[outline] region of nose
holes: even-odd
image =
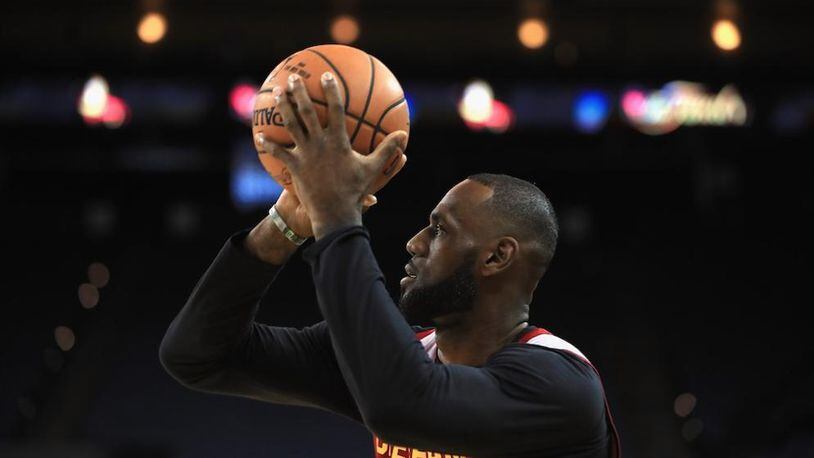
[[[422,234],[425,232],[422,230],[416,234],[407,242],[406,247],[407,252],[413,257],[418,256],[423,256],[426,252],[426,244],[423,239]]]

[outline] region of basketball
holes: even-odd
[[[274,87],[279,86],[287,90],[289,74],[296,73],[301,77],[322,125],[326,125],[326,103],[324,99],[320,79],[322,74],[329,71],[334,74],[344,103],[347,134],[353,150],[362,154],[369,154],[388,134],[400,130],[409,132],[409,112],[402,88],[394,75],[381,61],[361,50],[349,46],[331,44],[311,47],[292,54],[277,65],[268,76],[256,95],[252,123],[252,136],[260,133],[273,142],[288,147],[294,147],[293,141],[284,127],[282,116],[277,109],[272,93]],[[284,164],[255,144],[261,162],[266,170],[280,185],[293,192],[292,178]],[[389,178],[383,174],[372,185],[372,190],[379,190]],[[392,162],[385,165],[383,171],[391,167],[393,162],[406,160],[402,155],[397,155]]]

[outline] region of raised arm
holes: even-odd
[[[182,384],[196,390],[247,397],[275,403],[316,406],[358,419],[358,412],[338,369],[325,322],[299,330],[265,325],[254,321],[260,299],[296,246],[283,237],[268,217],[250,232],[237,233],[229,239],[198,283],[184,306],[170,325],[161,343],[159,355],[164,368]],[[296,218],[289,212],[292,224]]]
[[[293,152],[258,135],[256,144],[286,164],[300,198],[307,209],[317,242],[305,251],[312,268],[319,306],[328,325],[339,368],[368,428],[386,441],[417,448],[481,456],[497,455],[539,456],[539,450],[551,450],[551,455],[582,446],[588,438],[599,448],[606,439],[601,388],[590,368],[561,364],[566,361],[546,359],[540,355],[563,357],[552,352],[537,352],[534,358],[514,357],[479,368],[454,365],[438,365],[430,361],[384,287],[383,276],[371,250],[366,230],[361,225],[361,197],[382,177],[392,175],[406,160],[403,154],[407,141],[407,132],[392,132],[386,136],[371,154],[365,156],[353,151],[348,140],[339,86],[331,73],[325,73],[321,79],[328,108],[327,125],[322,127],[300,76],[291,75],[288,90],[274,89],[277,106],[297,147]],[[562,367],[562,371],[548,373],[546,369]]]
[[[383,276],[370,248],[367,232],[362,226],[349,226],[322,238],[304,253],[311,264],[320,307],[331,331],[330,335],[342,373],[369,429],[387,442],[423,449],[478,456],[521,454],[548,449],[554,455],[575,451],[570,448],[592,443],[603,450],[607,436],[602,389],[598,378],[590,367],[560,352],[516,344],[501,352],[483,367],[435,364],[431,361],[385,289]]]

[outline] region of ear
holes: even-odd
[[[481,267],[483,277],[495,275],[504,271],[515,261],[519,253],[519,242],[513,237],[502,237],[496,241],[492,250],[488,253],[486,258]]]

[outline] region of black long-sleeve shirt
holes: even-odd
[[[437,451],[464,456],[547,457],[607,457],[617,453],[601,384],[595,369],[573,352],[516,342],[505,345],[481,367],[437,363],[430,358],[386,291],[383,277],[370,246],[367,232],[361,225],[337,230],[306,249],[303,256],[311,266],[323,322],[303,329],[270,326],[253,321],[260,298],[280,268],[252,257],[243,247],[245,231],[230,238],[195,288],[185,306],[171,324],[161,344],[160,355],[164,368],[185,386],[202,391],[243,396],[271,402],[319,407],[362,422],[376,435],[377,456],[438,456],[425,451]]]

